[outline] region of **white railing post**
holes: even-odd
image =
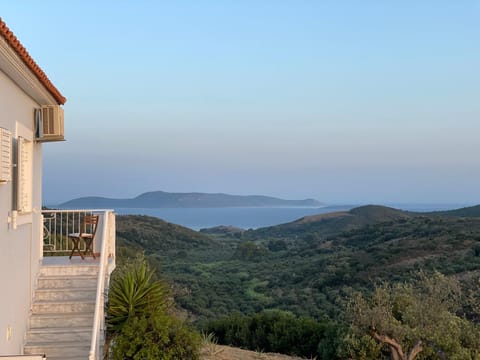
[[[39,227],[39,233],[40,235],[38,240],[39,242],[39,249],[38,247],[39,255],[39,261],[41,262],[43,258],[44,254],[43,252],[44,244],[44,216],[42,212],[40,215],[40,224],[38,225]]]

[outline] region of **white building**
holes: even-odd
[[[66,100],[31,57],[4,22],[0,18],[0,355],[46,354],[47,358],[70,359],[98,359],[102,344],[104,288],[114,267],[115,245],[115,218],[111,211],[103,210],[61,211],[42,212],[42,146],[61,146],[61,144],[45,144],[49,142],[63,140],[63,105]],[[77,231],[82,217],[88,213],[98,214],[100,220],[94,242],[95,252],[101,255],[94,259],[89,257],[84,260],[74,256],[70,261],[67,255],[71,248],[67,233]],[[44,256],[44,251],[57,256]]]

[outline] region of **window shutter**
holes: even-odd
[[[12,180],[12,141],[11,132],[5,129],[0,128],[0,182],[7,182]]]
[[[18,153],[17,158],[18,183],[17,190],[17,210],[21,212],[27,212],[31,211],[32,205],[32,146],[31,142],[26,140],[22,137],[18,137],[17,148]]]

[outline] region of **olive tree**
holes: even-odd
[[[353,358],[381,358],[389,354],[392,360],[437,359],[480,359],[480,331],[479,326],[468,320],[461,311],[465,300],[459,281],[452,277],[448,277],[437,272],[431,275],[419,271],[414,280],[406,283],[384,284],[376,286],[371,297],[357,292],[352,296],[348,308],[347,315],[350,321],[351,329],[345,340],[344,352]]]

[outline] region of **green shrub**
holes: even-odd
[[[268,253],[267,249],[250,241],[246,241],[239,244],[234,254],[234,258],[249,261],[251,260],[258,261],[265,257]]]
[[[111,353],[107,356],[114,360],[148,360],[152,359],[169,360],[177,359],[194,360],[198,359],[200,342],[199,335],[171,314],[171,304],[166,284],[154,279],[154,274],[143,257],[140,257],[118,269],[113,277],[110,291],[107,321],[108,329],[108,336],[106,348]]]
[[[200,345],[200,336],[174,317],[164,314],[157,314],[152,317],[141,316],[132,318],[127,321],[118,335],[115,339],[112,349],[112,358],[115,360],[143,360],[148,359],[171,360],[175,359],[190,360],[198,359],[198,349]]]

